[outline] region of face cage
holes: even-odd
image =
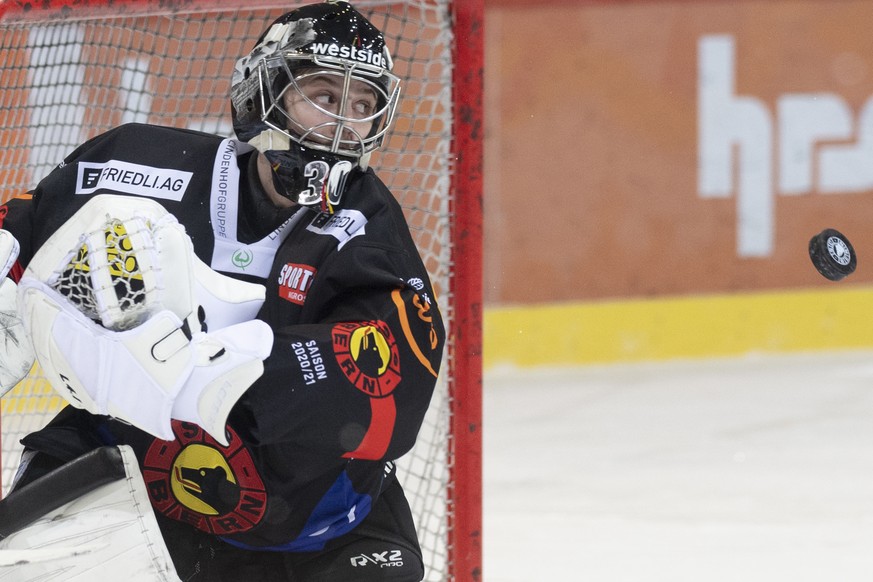
[[[282,133],[293,141],[309,148],[356,159],[380,147],[393,121],[400,93],[400,79],[386,70],[362,63],[340,59],[311,55],[284,55],[262,60],[258,68],[259,80],[266,91],[261,91],[261,107],[264,123],[273,129]],[[351,80],[362,81],[376,92],[378,102],[385,102],[374,114],[361,118],[353,118],[326,110],[304,94],[296,81],[316,74],[343,77],[342,98],[337,110],[345,111]],[[291,89],[295,90],[308,104],[332,120],[312,127],[304,127],[287,112],[284,106],[284,94]],[[366,137],[361,136],[350,124],[373,121],[373,127]],[[278,93],[274,92],[272,80],[276,78],[280,69],[289,81]],[[298,71],[302,68],[319,70],[296,75],[291,71]],[[277,118],[287,121],[294,129],[277,124]],[[329,127],[335,127],[334,136],[322,132]],[[388,79],[387,90],[377,80]],[[355,139],[347,139],[350,134]]]

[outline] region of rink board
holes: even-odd
[[[845,286],[837,288],[796,291],[646,299],[616,302],[552,304],[537,306],[493,308],[485,311],[484,334],[484,359],[486,368],[508,364],[519,366],[566,365],[730,356],[752,353],[784,353],[821,350],[867,348],[873,345],[873,288]]]

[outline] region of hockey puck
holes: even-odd
[[[810,239],[809,246],[809,255],[813,264],[819,273],[826,278],[833,281],[839,281],[855,271],[857,264],[855,252],[851,244],[845,236],[835,229],[826,229]]]

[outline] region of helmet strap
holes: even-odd
[[[268,128],[247,142],[261,152],[265,152],[269,150],[280,151],[285,151],[290,149],[290,140],[288,136],[281,132],[270,128]]]
[[[358,165],[362,171],[366,171],[368,169],[371,155],[373,151],[370,151],[360,156],[358,161]]]

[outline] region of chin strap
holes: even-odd
[[[270,128],[263,131],[248,142],[260,152],[264,153],[271,150],[276,150],[285,151],[290,149],[290,139],[286,134]]]

